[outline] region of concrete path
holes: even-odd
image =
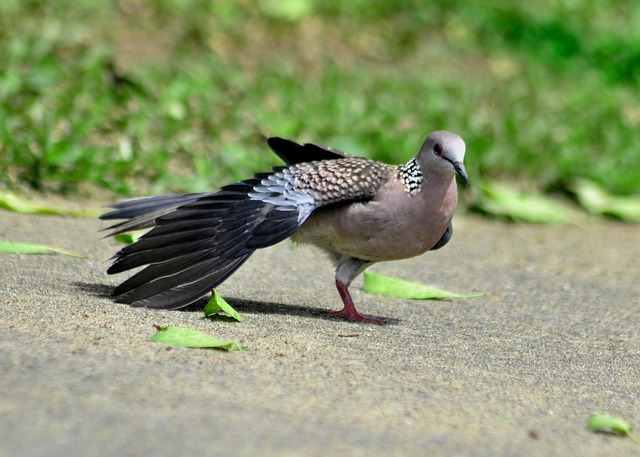
[[[352,290],[360,311],[390,320],[382,327],[326,319],[323,311],[340,307],[329,262],[314,248],[292,249],[285,243],[257,254],[219,290],[247,319],[239,324],[204,320],[199,306],[182,311],[151,311],[112,303],[109,290],[127,276],[107,277],[105,260],[119,247],[116,242],[98,239],[98,220],[20,215],[0,210],[0,240],[44,242],[89,256],[85,259],[56,256],[0,255],[0,456],[299,456],[607,456],[640,456],[640,446],[627,438],[589,433],[584,426],[594,410],[618,415],[640,428],[640,228],[630,225],[609,224],[593,229],[502,224],[469,216],[457,218],[453,240],[445,249],[415,259],[375,266],[374,271],[464,292],[488,291],[487,297],[423,302],[380,297],[363,293],[359,279]],[[186,326],[247,344],[248,351],[240,353],[167,347],[150,341],[156,326]]]

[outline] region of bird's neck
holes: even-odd
[[[421,186],[424,179],[420,166],[416,158],[414,158],[405,164],[398,167],[398,177],[403,184],[407,192],[411,193],[420,189]]]
[[[437,173],[427,173],[424,177],[420,192],[426,202],[430,205],[434,205],[445,210],[445,212],[453,214],[457,205],[458,197],[457,184],[456,179],[454,174],[448,174],[444,175]],[[432,211],[437,208],[431,208]]]

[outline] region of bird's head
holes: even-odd
[[[464,166],[465,144],[461,137],[456,134],[446,131],[437,131],[428,135],[420,150],[418,157],[418,161],[423,169],[423,173],[428,170],[429,173],[448,175],[458,174],[466,186],[468,182],[468,177]]]

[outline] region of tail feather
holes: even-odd
[[[117,258],[117,259],[107,271],[108,274],[115,274],[130,270],[142,266],[152,264],[158,264],[196,252],[202,252],[207,243],[207,240],[195,240],[191,241],[187,240],[176,244],[156,249],[147,249],[140,251],[132,250],[128,253]]]
[[[199,231],[206,229],[211,229],[211,221],[204,219],[200,219],[196,220],[192,220],[176,221],[169,225],[157,226],[154,229],[154,236],[159,237],[167,235],[179,234],[179,233]],[[147,237],[146,233],[141,239]]]
[[[268,213],[263,221],[254,228],[251,239],[247,241],[247,247],[252,248],[258,248],[271,241],[274,244],[290,236],[299,226],[297,219],[297,211],[293,218],[290,211],[280,211],[276,210]]]
[[[142,252],[150,250],[168,248],[183,243],[191,243],[200,240],[209,238],[215,236],[215,231],[208,226],[201,229],[181,230],[174,233],[155,234],[154,238],[148,238],[143,235],[137,242],[135,246],[129,245],[120,250],[123,255],[131,252]]]
[[[118,302],[130,304],[134,306],[150,307],[162,309],[174,309],[189,305],[208,294],[211,290],[211,284],[222,282],[246,261],[250,254],[245,257],[239,258],[228,264],[224,267],[210,274],[199,276],[194,281],[184,283],[172,288],[159,288],[157,294],[144,298],[140,298],[133,300],[128,296],[124,295],[117,298]],[[207,271],[204,268],[202,272]]]
[[[212,258],[207,258],[197,263],[191,263],[183,269],[177,272],[171,272],[164,269],[158,271],[159,276],[149,281],[144,282],[134,289],[126,291],[122,295],[126,296],[129,303],[153,297],[173,288],[184,288],[190,284],[206,276],[212,276],[216,275],[218,271],[228,266],[228,259]]]
[[[123,222],[110,226],[105,229],[111,231],[107,236],[111,236],[129,231],[138,230],[153,227],[155,224],[155,220],[173,211],[177,208],[190,203],[209,194],[172,194],[168,195],[138,198],[126,200],[113,204],[114,211],[109,212],[101,216],[100,219],[105,220],[111,220],[126,219]]]
[[[102,219],[129,219],[148,214],[160,209],[179,206],[198,198],[203,194],[169,194],[165,195],[136,198],[120,201],[110,206],[115,210],[105,214],[100,217]]]
[[[205,260],[211,255],[207,252],[202,252],[198,251],[187,254],[179,258],[173,259],[162,264],[159,263],[150,265],[129,278],[118,286],[113,292],[114,296],[119,296],[137,288],[148,282],[154,281],[165,276],[171,271],[181,271],[192,265],[200,263]]]

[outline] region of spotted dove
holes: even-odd
[[[343,309],[328,314],[362,322],[382,323],[379,319],[365,317],[358,313],[348,290],[353,279],[376,262],[409,258],[445,246],[452,236],[451,222],[457,203],[456,173],[466,185],[467,176],[463,163],[466,145],[458,135],[439,130],[428,136],[415,158],[402,165],[390,165],[349,155],[333,149],[312,144],[301,145],[278,137],[268,138],[268,145],[287,165],[271,169],[270,173],[255,174],[253,178],[223,187],[215,193],[177,194],[132,199],[113,204],[114,210],[100,217],[107,220],[125,220],[108,228],[111,235],[144,228],[152,228],[136,242],[120,249],[107,273],[115,274],[139,267],[147,266],[114,289],[116,301],[136,306],[167,309],[184,307],[203,297],[240,267],[256,249],[268,247],[290,237],[297,243],[315,245],[328,253],[336,265],[335,282],[344,305]]]

